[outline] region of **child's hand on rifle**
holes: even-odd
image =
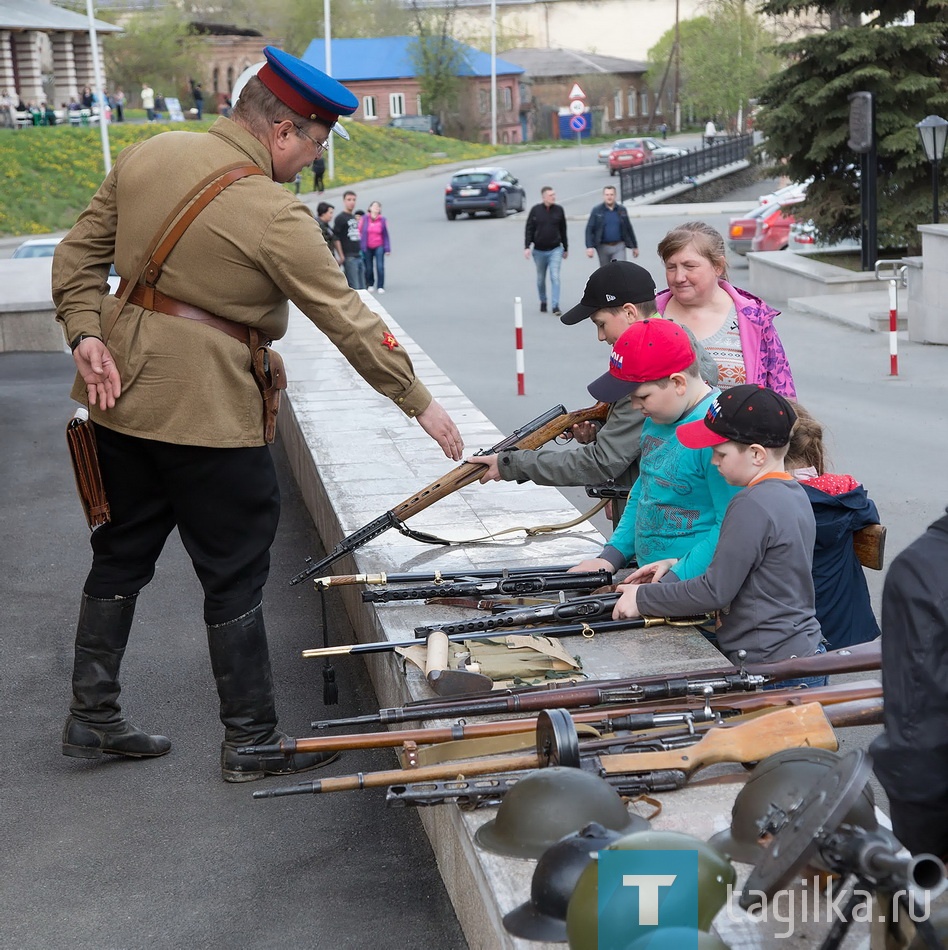
[[[637,592],[638,584],[626,582],[617,586],[616,591],[621,594],[620,599],[615,604],[612,616],[613,620],[628,619],[634,619],[642,616],[637,606]]]
[[[626,583],[658,583],[679,560],[676,558],[669,558],[647,564],[640,567],[626,578]]]
[[[496,481],[501,479],[498,463],[498,455],[495,454],[491,455],[481,455],[468,457],[463,460],[467,463],[484,466],[484,471],[479,480],[481,484],[485,484],[491,481]]]
[[[568,573],[594,573],[598,571],[607,571],[611,573],[615,570],[611,562],[603,558],[592,558],[583,561],[569,569]]]

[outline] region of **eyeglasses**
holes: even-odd
[[[323,141],[319,141],[315,139],[302,128],[294,123],[294,126],[298,132],[314,144],[319,152],[323,152],[328,148],[330,137]]]

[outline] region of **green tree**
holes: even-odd
[[[138,88],[147,81],[159,95],[184,97],[188,90],[188,77],[199,73],[201,43],[177,11],[168,10],[160,13],[153,12],[137,14],[122,22],[125,33],[106,36],[103,43],[105,66],[110,88],[124,88],[134,104]]]
[[[795,181],[813,177],[804,209],[824,237],[831,240],[860,236],[859,157],[848,148],[849,93],[869,90],[875,98],[878,165],[878,229],[880,246],[919,248],[918,224],[931,218],[930,168],[921,147],[914,125],[928,114],[945,114],[948,109],[946,57],[948,50],[948,0],[889,0],[814,2],[805,0],[767,0],[764,11],[778,15],[811,11],[832,15],[841,26],[780,46],[791,65],[770,79],[762,91],[759,126],[767,138],[767,150]]]
[[[459,99],[461,85],[460,74],[464,66],[464,48],[453,36],[455,7],[450,5],[438,10],[421,7],[413,0],[411,8],[414,35],[409,47],[409,54],[419,85],[423,109],[426,113],[437,115],[447,130],[457,132],[460,119]]]
[[[749,100],[754,99],[764,81],[780,68],[781,62],[772,50],[777,39],[748,0],[713,0],[706,15],[683,21],[679,24],[679,96],[683,113],[701,121],[712,118],[720,125],[742,124],[746,118]],[[649,66],[648,79],[653,92],[657,93],[667,69],[668,73],[662,98],[667,102],[673,102],[676,75],[675,61],[672,57],[675,33],[673,29],[665,33],[648,55]]]

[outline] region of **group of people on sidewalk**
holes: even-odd
[[[381,203],[377,201],[370,202],[367,215],[363,210],[355,208],[357,196],[353,190],[346,190],[343,196],[343,210],[333,219],[334,206],[324,200],[317,205],[316,217],[323,237],[352,289],[368,289],[380,294],[385,294],[385,259],[392,251],[387,219],[383,216]]]

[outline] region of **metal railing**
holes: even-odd
[[[665,189],[696,178],[703,174],[748,158],[753,147],[753,134],[745,134],[716,141],[713,145],[696,149],[683,156],[667,158],[620,170],[620,198],[624,201]]]

